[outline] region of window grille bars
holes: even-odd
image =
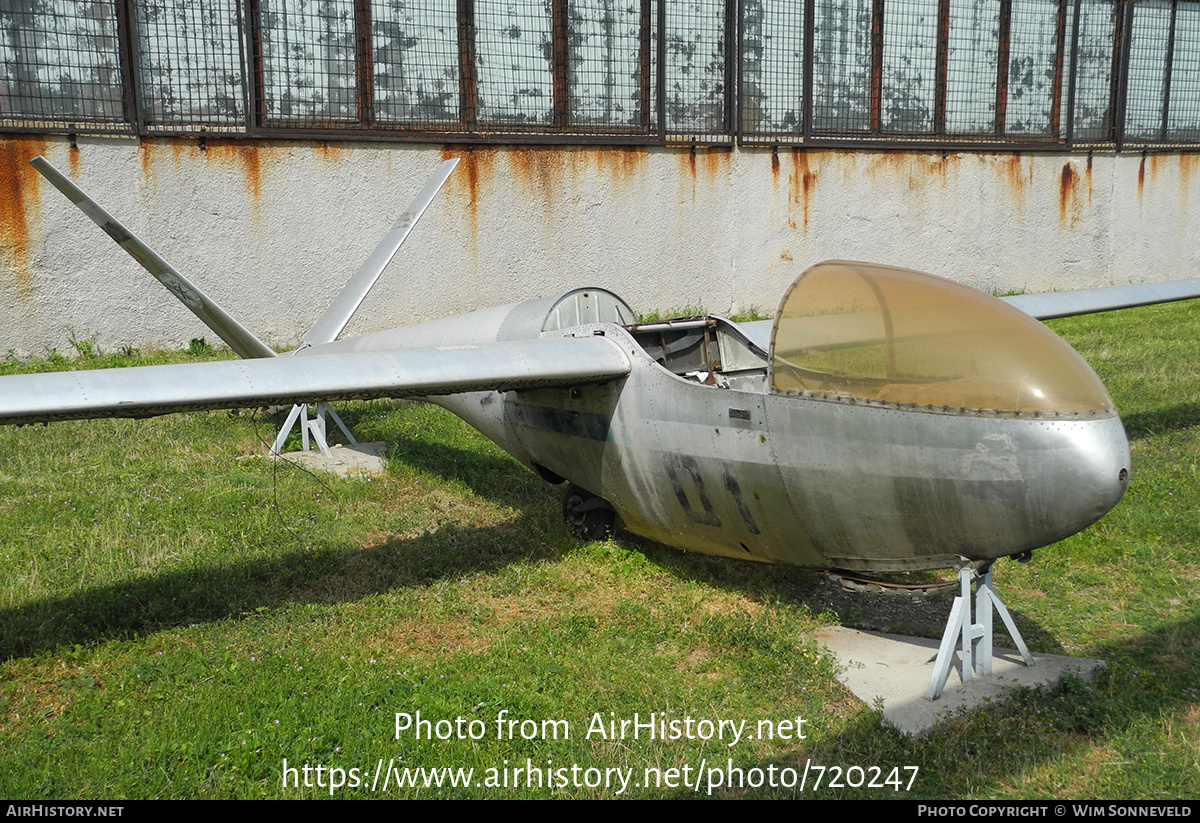
[[[1200,0],[0,0],[0,130],[431,140],[442,142],[679,143],[978,148],[1200,148]]]

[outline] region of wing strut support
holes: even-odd
[[[271,456],[278,456],[297,419],[301,421],[300,426],[302,441],[302,451],[310,450],[310,435],[324,457],[332,457],[326,438],[327,427],[325,417],[328,414],[352,445],[358,443],[343,421],[328,402],[321,401],[316,404],[316,415],[313,419],[308,417],[308,404],[297,404],[293,406],[285,422],[282,426],[269,452]]]
[[[991,567],[980,577],[974,567],[969,565],[959,569],[960,595],[955,598],[943,635],[926,696],[931,701],[940,697],[947,681],[955,653],[961,648],[961,679],[964,684],[970,682],[974,673],[983,676],[991,675],[993,654],[992,644],[993,610],[998,613],[1027,666],[1034,666],[1034,661],[1015,624],[994,588]],[[979,576],[975,598],[975,623],[971,618],[971,580]]]
[[[343,330],[452,172],[459,161],[455,158],[443,162],[401,215],[393,227],[368,257],[319,319],[296,351],[300,351],[308,347],[334,341]],[[277,457],[293,426],[299,417],[303,451],[310,450],[310,433],[324,457],[331,456],[326,440],[325,414],[329,414],[352,445],[358,442],[327,401],[316,404],[316,417],[310,420],[306,405],[294,405],[280,430],[269,454]]]

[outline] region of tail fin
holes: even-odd
[[[245,359],[275,357],[275,352],[221,308],[218,304],[181,274],[49,163],[44,157],[39,156],[31,161],[31,165],[126,251],[189,309],[235,352]]]
[[[300,347],[331,342],[337,338],[442,186],[459,161],[455,158],[443,162],[401,215],[397,222],[345,286],[326,311],[317,321]]]

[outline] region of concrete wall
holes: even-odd
[[[280,142],[163,140],[81,138],[73,149],[63,137],[0,138],[0,349],[43,353],[50,346],[67,352],[68,327],[108,348],[122,345],[179,347],[195,336],[215,337],[28,166],[28,159],[42,153],[271,345],[296,344],[443,157],[461,156],[463,161],[346,332],[365,332],[585,285],[610,287],[642,312],[697,305],[716,312],[774,310],[786,285],[807,265],[829,258],[855,259],[921,269],[990,291],[1062,289],[1194,277],[1200,269],[1200,154],[1117,155],[939,153],[660,148],[465,148],[410,144]]]

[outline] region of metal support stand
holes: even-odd
[[[327,443],[326,434],[326,413],[330,416],[351,444],[358,443],[342,420],[326,401],[316,403],[316,418],[309,419],[307,404],[294,405],[290,412],[270,450],[272,456],[278,455],[294,425],[299,422],[302,440],[302,449],[306,451],[310,450],[310,434],[323,456],[332,457]]]
[[[998,613],[1027,666],[1034,666],[1034,661],[1010,615],[994,588],[991,568],[980,578],[976,588],[975,617],[980,622],[971,622],[971,580],[978,576],[972,566],[964,566],[959,571],[960,595],[956,597],[944,631],[926,696],[930,701],[940,698],[948,677],[955,652],[961,647],[961,679],[964,684],[971,681],[974,672],[982,676],[991,675],[993,654],[992,644],[993,610]]]

